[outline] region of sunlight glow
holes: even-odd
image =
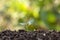
[[[30,2],[27,0],[18,0],[19,3],[23,4],[27,7],[29,7]]]

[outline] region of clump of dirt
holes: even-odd
[[[0,32],[0,40],[60,40],[60,32],[54,31],[47,31],[43,30],[37,31],[27,31],[23,30],[15,31],[14,31],[7,30]]]

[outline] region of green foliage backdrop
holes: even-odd
[[[39,29],[48,30],[55,30],[60,31],[60,0],[0,0],[0,31],[7,30],[7,29],[10,30],[16,30],[23,29],[28,31],[41,30]]]

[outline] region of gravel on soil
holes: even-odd
[[[1,32],[0,33],[0,40],[60,40],[60,32],[54,31],[56,30],[50,31],[41,30],[37,31],[27,31],[23,30],[15,31],[6,30]]]

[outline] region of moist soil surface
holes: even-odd
[[[27,31],[23,30],[15,31],[6,30],[1,32],[0,33],[0,40],[60,40],[60,32],[54,31],[47,31],[43,30],[35,31]]]

